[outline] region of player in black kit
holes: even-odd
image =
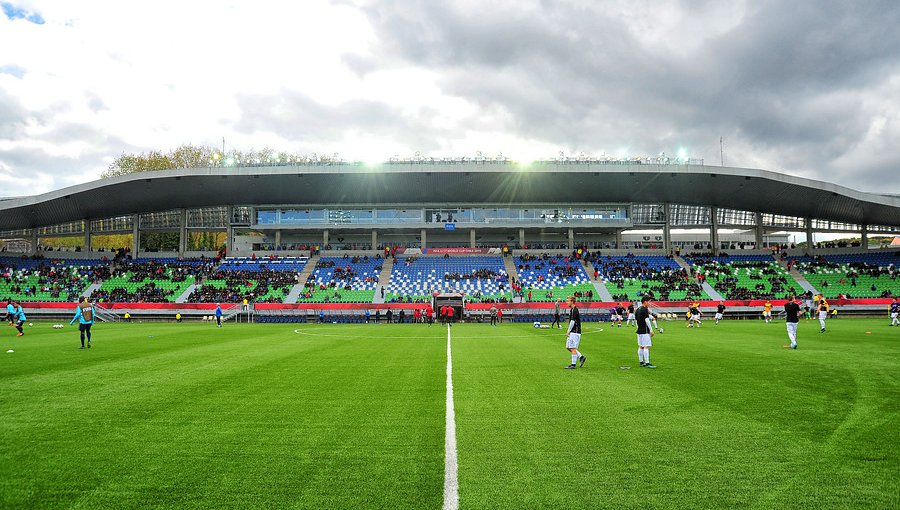
[[[789,338],[791,342],[789,348],[793,349],[797,349],[796,335],[799,322],[799,316],[801,309],[799,305],[794,300],[794,296],[789,296],[785,305],[784,305],[786,317],[786,325]]]
[[[641,300],[641,306],[636,310],[635,317],[637,324],[637,339],[639,348],[638,351],[640,366],[647,368],[657,368],[650,363],[650,347],[653,345],[651,339],[654,334],[651,322],[649,307],[650,297],[644,295]]]
[[[566,342],[566,348],[570,351],[572,358],[571,364],[564,368],[574,369],[581,365],[582,368],[587,358],[578,350],[581,336],[581,328],[580,313],[575,303],[575,296],[569,296],[566,301],[570,309],[569,318],[569,324],[567,329]]]

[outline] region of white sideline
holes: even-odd
[[[450,328],[448,324],[447,335],[447,358],[446,381],[446,422],[445,445],[445,469],[443,510],[455,510],[459,508],[457,453],[455,417],[452,376],[452,361]]]

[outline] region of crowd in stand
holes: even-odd
[[[32,266],[19,269],[19,264],[13,261],[6,261],[0,262],[0,277],[9,294],[22,296],[27,299],[40,293],[48,293],[51,299],[75,300],[91,282],[101,280],[109,276],[109,269],[108,265],[84,266],[77,266],[67,265],[67,261],[50,259],[44,260],[42,256],[24,260],[42,260],[37,265],[21,264],[23,266]]]
[[[447,272],[444,275],[443,280],[453,281],[476,279],[502,281],[506,281],[506,275],[502,275],[495,271],[485,268],[481,268],[472,271],[471,273]]]
[[[846,284],[850,287],[857,287],[857,280],[861,275],[876,278],[889,278],[894,285],[900,275],[900,271],[894,263],[884,266],[857,261],[845,264],[849,269],[837,283]],[[827,260],[821,256],[816,256],[813,261],[802,263],[802,269],[808,280],[816,283],[820,291],[826,293],[830,283],[825,279],[815,282],[815,275],[824,270],[842,270],[844,266]],[[871,283],[867,294],[872,295],[876,294],[880,291],[879,297],[892,297],[896,294],[890,289],[880,289],[876,283]],[[852,293],[842,293],[839,297],[852,299],[854,297]]]
[[[171,301],[172,290],[158,288],[155,283],[151,282],[141,287],[137,288],[134,292],[130,292],[123,287],[116,287],[112,289],[99,289],[94,291],[91,295],[91,300],[101,303],[110,302],[156,303]]]
[[[219,280],[224,280],[224,287],[220,288],[212,285],[200,285],[188,298],[189,302],[241,302],[245,299],[251,302],[281,302],[285,296],[267,296],[272,291],[281,290],[284,295],[296,282],[297,275],[293,272],[272,271],[266,268],[256,272],[234,270],[214,272],[209,278]]]
[[[675,269],[668,269],[655,266],[645,260],[632,257],[612,258],[592,257],[594,266],[599,271],[606,275],[610,283],[615,285],[617,289],[625,289],[625,279],[640,280],[643,293],[657,300],[669,300],[672,291],[682,291],[686,293],[685,299],[700,299],[702,295],[702,281],[692,279],[688,271],[683,268]],[[611,293],[614,299],[618,301],[626,301],[631,299],[627,293]]]
[[[712,282],[713,288],[728,298],[737,300],[768,299],[783,297],[789,294],[794,295],[798,293],[797,289],[791,285],[788,279],[772,267],[772,262],[764,261],[736,261],[729,265],[719,265],[713,260],[695,259],[694,264],[703,267],[714,267],[705,272],[704,276]],[[758,269],[760,274],[750,274],[746,277],[751,280],[759,280],[750,288],[738,285],[742,282],[734,275],[734,269]]]

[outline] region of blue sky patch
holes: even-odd
[[[44,24],[45,22],[44,18],[39,13],[33,13],[7,2],[1,2],[0,6],[7,18],[11,20],[22,19],[40,25]]]
[[[19,66],[13,65],[8,65],[4,66],[0,66],[0,74],[6,74],[14,76],[21,79],[25,73],[25,69]]]

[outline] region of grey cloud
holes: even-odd
[[[296,140],[300,143],[313,143],[328,140],[339,140],[346,132],[357,130],[361,132],[387,135],[391,138],[405,141],[410,145],[424,151],[436,148],[434,137],[438,132],[428,124],[428,118],[437,112],[422,111],[415,117],[404,116],[391,107],[381,102],[362,100],[350,101],[337,106],[324,105],[299,92],[284,90],[278,95],[238,95],[237,100],[241,113],[240,118],[235,127],[238,131],[246,133],[259,132],[273,132],[283,137]]]
[[[724,135],[733,146],[771,155],[770,165],[841,182],[846,180],[863,189],[900,188],[900,155],[891,157],[889,163],[866,169],[836,163],[864,140],[876,111],[862,107],[864,100],[900,69],[900,11],[893,0],[851,3],[841,1],[749,2],[749,9],[732,29],[718,35],[713,33],[694,50],[687,52],[676,38],[669,49],[649,48],[622,19],[647,13],[631,11],[628,2],[612,8],[605,3],[550,2],[481,5],[477,9],[461,7],[455,2],[416,1],[382,2],[363,8],[380,41],[372,51],[382,60],[398,59],[439,72],[443,91],[486,108],[499,108],[511,113],[516,134],[560,145],[595,151],[624,145],[645,153],[674,149],[673,143],[707,148],[706,159],[718,162],[717,139]],[[719,3],[684,2],[668,6],[688,17]],[[897,97],[880,106],[896,113],[900,108]],[[833,175],[820,175],[827,167]]]
[[[4,90],[0,89],[0,139],[14,139],[18,138],[22,135],[28,114],[23,105],[15,98],[6,93]]]

